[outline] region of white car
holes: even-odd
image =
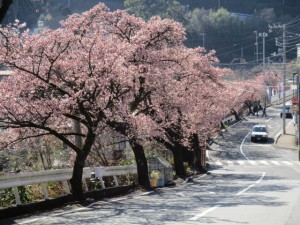
[[[268,138],[268,133],[267,126],[265,125],[255,125],[252,130],[251,133],[251,141],[263,141],[267,142]]]

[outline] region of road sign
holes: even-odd
[[[292,105],[298,105],[298,98],[297,97],[293,97],[292,100]]]
[[[292,90],[296,90],[297,89],[297,85],[290,85],[290,87]]]

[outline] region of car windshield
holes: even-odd
[[[253,130],[255,132],[266,132],[266,128],[264,127],[254,127]]]
[[[286,106],[285,108],[287,113],[288,112],[290,111],[290,106]],[[283,108],[282,107],[282,109],[283,109]]]

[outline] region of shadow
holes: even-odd
[[[275,140],[273,139],[275,138],[271,138],[269,137],[267,141],[261,140],[250,141],[250,137],[249,140],[250,143],[255,143],[253,144],[258,143],[264,145],[262,144],[270,145],[268,144],[273,144]]]
[[[265,192],[290,192],[296,186],[271,184],[269,183],[256,185],[248,190],[244,194],[236,195],[247,186],[254,183],[259,179],[260,175],[250,174],[229,174],[210,174],[200,179],[195,178],[190,182],[175,188],[166,188],[154,190],[151,194],[142,196],[134,195],[130,195],[128,198],[112,202],[105,202],[105,200],[99,202],[95,202],[91,205],[83,208],[67,209],[61,209],[57,212],[43,213],[37,221],[33,220],[26,224],[36,225],[40,224],[47,225],[59,225],[70,224],[74,225],[105,224],[158,224],[185,223],[197,213],[217,205],[223,208],[230,208],[232,209],[242,206],[251,206],[255,207],[262,206],[279,207],[288,205],[290,202],[283,201],[274,195],[264,195]],[[204,217],[197,220],[198,225],[202,222],[211,223],[222,224],[222,221],[228,223],[237,224],[235,223],[247,224],[247,221],[241,222],[233,220],[223,220],[219,217],[214,217],[209,214]],[[9,225],[18,224],[18,220],[13,220],[9,221],[1,221],[1,225]],[[273,176],[268,176],[264,180],[277,180],[281,177]]]
[[[107,203],[97,202],[89,207],[84,208],[81,210],[71,211],[56,215],[49,215],[49,219],[45,218],[37,222],[30,223],[33,225],[38,224],[48,225],[69,224],[77,225],[82,224],[86,225],[91,224],[140,224],[144,225],[153,224],[169,224],[174,223],[183,224],[199,212],[206,210],[216,205],[233,210],[241,206],[251,206],[255,207],[262,206],[279,207],[288,205],[289,203],[281,200],[276,196],[262,195],[266,192],[288,192],[295,187],[287,185],[281,185],[261,184],[253,187],[243,194],[237,196],[236,194],[242,190],[248,185],[253,183],[258,180],[259,176],[252,174],[208,174],[204,179],[194,180],[186,184],[173,189],[166,188],[162,189],[157,189],[149,195],[141,196],[134,196],[125,200]],[[222,222],[237,224],[247,224],[247,221],[239,222],[232,218],[232,220],[223,220],[219,217],[209,216],[212,214],[208,214],[196,221],[197,225],[203,222],[215,224],[222,224]],[[267,180],[277,180],[280,178],[275,176],[269,176]]]

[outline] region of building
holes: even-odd
[[[0,70],[0,81],[5,77],[6,77],[12,74],[13,72],[9,70]]]

